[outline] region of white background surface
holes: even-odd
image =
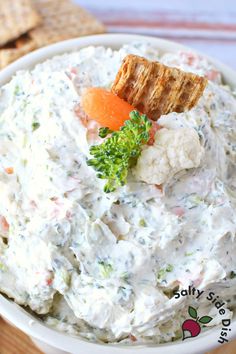
[[[121,32],[146,34],[174,40],[192,47],[216,58],[236,69],[236,0],[115,0],[73,0],[87,9],[105,23],[109,32]]]

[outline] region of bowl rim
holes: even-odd
[[[208,330],[199,337],[187,342],[178,341],[159,345],[142,345],[134,346],[92,343],[82,338],[69,335],[50,328],[27,312],[21,307],[12,301],[7,299],[2,295],[0,295],[0,315],[27,334],[40,341],[59,349],[72,353],[78,353],[78,350],[83,350],[83,354],[89,354],[93,352],[96,354],[110,354],[111,350],[116,354],[127,351],[130,354],[137,354],[137,350],[141,354],[152,354],[156,353],[165,354],[169,354],[170,351],[176,354],[180,354],[199,353],[210,350],[219,345],[217,341],[220,333],[220,327],[218,326]],[[44,47],[28,54],[8,66],[0,72],[0,86],[9,81],[16,71],[33,68],[36,64],[54,56],[77,50],[89,46],[100,46],[111,47],[116,49],[126,44],[136,41],[145,41],[150,43],[161,52],[175,52],[179,50],[190,51],[201,55],[216,66],[223,74],[224,79],[231,87],[236,87],[236,72],[221,62],[193,49],[178,43],[154,37],[130,34],[116,33],[82,37],[64,41]],[[230,339],[236,337],[236,320],[232,320]]]

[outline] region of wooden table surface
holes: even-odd
[[[121,0],[117,1],[99,0],[73,0],[92,12],[106,24],[110,32],[121,32],[145,34],[174,40],[190,46],[217,58],[236,69],[236,0],[199,0],[195,1],[191,0]],[[28,337],[18,330],[10,326],[0,319],[0,354],[40,354]],[[236,354],[236,341],[214,351],[210,354]]]
[[[12,327],[0,318],[0,354],[44,354],[38,350],[27,336],[16,328]],[[236,354],[236,342],[232,342],[228,344],[220,346],[219,348],[207,354]]]
[[[0,354],[42,354],[34,345],[29,338],[23,333],[17,329],[13,327],[12,327],[0,318]]]

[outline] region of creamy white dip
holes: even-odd
[[[58,329],[82,336],[94,341],[129,342],[136,338],[138,343],[156,343],[169,341],[178,338],[188,303],[193,304],[194,299],[173,297],[173,289],[184,289],[191,285],[201,289],[212,289],[228,303],[229,311],[233,309],[236,279],[236,210],[236,99],[227,86],[222,85],[221,76],[214,67],[205,60],[189,53],[166,54],[162,56],[148,44],[135,43],[116,51],[99,47],[88,47],[77,52],[56,57],[39,64],[31,71],[20,71],[0,91],[0,209],[1,221],[0,244],[0,291],[24,306],[28,306],[48,324]],[[167,174],[169,178],[162,179],[163,192],[155,186],[156,181],[145,169],[145,159],[158,176],[158,166],[153,167],[148,156],[142,154],[136,169],[130,172],[127,185],[110,194],[103,193],[104,181],[97,179],[95,171],[86,164],[90,146],[100,142],[98,135],[98,125],[92,121],[87,124],[79,107],[81,93],[84,87],[95,86],[110,88],[123,58],[128,53],[136,54],[206,76],[211,80],[197,106],[190,111],[181,114],[173,113],[160,117],[159,124],[169,132],[179,134],[180,129],[190,129],[195,139],[182,139],[180,134],[170,158],[172,169]],[[220,319],[209,304],[201,300],[195,304],[215,316],[213,324],[219,323]],[[154,146],[160,145],[157,132]],[[169,143],[167,137],[161,142]]]

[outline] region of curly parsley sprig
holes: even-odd
[[[147,143],[150,137],[149,132],[151,128],[152,124],[149,120],[146,115],[142,115],[137,111],[132,111],[130,114],[130,119],[126,121],[119,131],[112,132],[109,128],[101,128],[99,132],[99,136],[106,139],[102,144],[90,146],[90,154],[94,157],[86,161],[88,165],[93,167],[98,172],[96,177],[108,180],[103,190],[108,193],[114,191],[117,187],[122,186],[126,183],[129,168],[135,165],[139,156],[140,157],[142,145]]]

